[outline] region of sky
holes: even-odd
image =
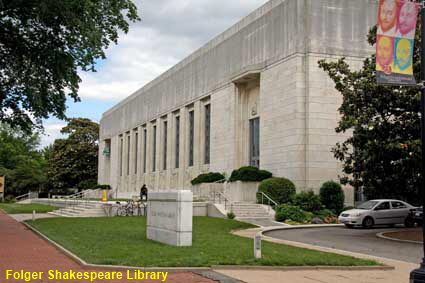
[[[104,112],[155,78],[192,53],[213,38],[268,1],[265,0],[142,0],[134,0],[141,20],[140,22],[130,24],[130,31],[126,34],[121,34],[117,45],[113,45],[105,51],[107,59],[97,62],[97,72],[80,72],[81,81],[79,92],[82,102],[74,103],[71,99],[67,103],[68,108],[66,113],[68,117],[83,117],[99,122]],[[65,126],[66,122],[53,118],[44,121],[45,134],[41,139],[41,148],[50,144],[57,138],[61,138],[60,129]]]

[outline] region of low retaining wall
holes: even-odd
[[[247,182],[238,181],[234,182],[228,182],[224,183],[224,194],[233,202],[240,202],[255,203],[257,202],[256,195],[258,191],[259,182]]]
[[[201,199],[206,200],[210,200],[213,195],[218,192],[223,193],[224,189],[224,183],[200,183],[202,184],[195,185],[191,187],[191,190],[193,194],[194,199],[196,200],[196,199],[200,200]]]
[[[205,216],[221,218],[227,217],[217,209],[215,205],[211,203],[205,202],[193,202],[193,216]],[[68,200],[68,201],[61,199],[33,199],[29,202],[33,203],[49,205],[58,207],[63,208],[70,205],[68,204],[75,200]],[[90,201],[91,204],[96,203],[100,206],[102,205],[102,202]],[[107,202],[114,205],[115,201]]]

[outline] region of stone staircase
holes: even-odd
[[[247,218],[255,218],[272,219],[274,215],[272,215],[267,207],[261,204],[247,203],[240,203],[236,202],[232,204],[232,210],[236,217],[236,218],[240,219]]]
[[[74,205],[59,209],[48,213],[50,214],[63,217],[102,217],[106,216],[104,209],[103,209],[101,204],[97,203],[86,203],[82,204]]]

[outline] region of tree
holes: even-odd
[[[352,136],[341,143],[337,143],[333,150],[334,156],[343,163],[343,175],[340,183],[352,185],[356,188],[362,188],[367,198],[400,198],[415,204],[421,199],[420,183],[422,183],[420,137],[420,87],[385,86],[376,84],[375,69],[375,54],[364,60],[363,66],[359,71],[352,70],[344,58],[334,62],[319,61],[319,66],[326,71],[330,78],[334,81],[336,89],[342,94],[343,101],[339,111],[342,116],[336,129],[338,133],[352,131]],[[419,52],[420,40],[418,29],[416,35],[416,47],[414,51],[414,69],[415,77],[419,80],[420,62]],[[376,40],[376,26],[369,32],[368,41],[372,46]]]
[[[47,173],[50,185],[54,190],[65,191],[71,188],[78,188],[79,190],[91,188],[97,184],[98,160],[98,151],[99,125],[91,120],[83,118],[74,118],[69,120],[69,124],[60,131],[68,137],[64,139],[56,139],[53,145],[53,150],[45,152],[49,156]]]
[[[128,21],[135,21],[139,20],[136,7],[131,0],[24,0],[5,1],[0,0],[0,122],[9,124],[14,127],[19,127],[28,132],[35,126],[41,127],[43,118],[47,118],[51,115],[61,119],[65,118],[65,104],[67,96],[71,97],[75,102],[79,101],[78,88],[81,80],[77,72],[79,68],[84,71],[95,71],[95,64],[96,60],[105,58],[104,50],[112,43],[117,43],[119,31],[128,32],[129,26]]]
[[[36,134],[28,134],[16,129],[12,129],[8,126],[0,123],[0,175],[5,175],[6,179],[6,194],[21,195],[26,193],[31,190],[36,191],[43,189],[46,183],[46,177],[45,170],[47,163],[42,154],[37,148],[39,145],[39,136]]]

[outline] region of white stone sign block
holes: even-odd
[[[191,191],[181,190],[182,191],[149,192],[148,198],[147,215],[147,238],[153,240],[163,243],[176,246],[192,246],[192,226],[193,204],[193,195]]]

